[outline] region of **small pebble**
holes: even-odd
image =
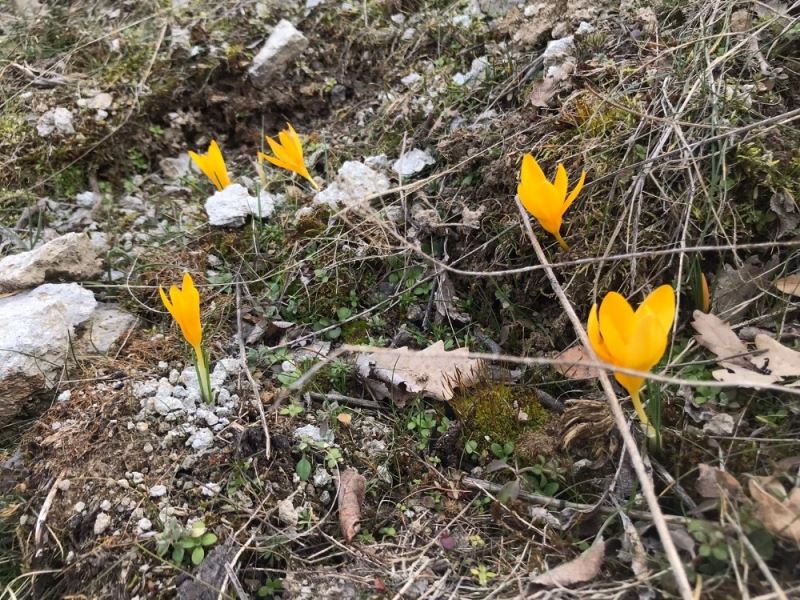
[[[140,531],[144,532],[149,531],[152,527],[152,523],[149,519],[145,518],[141,518],[137,523],[137,527]]]
[[[151,487],[149,491],[150,497],[157,498],[166,495],[167,491],[166,485],[158,484]]]
[[[111,523],[111,517],[107,514],[102,512],[97,515],[95,522],[93,530],[95,535],[99,535],[103,533],[107,530]]]
[[[100,505],[101,510],[104,511],[108,511],[110,510],[112,506],[110,501],[108,500],[103,500]]]
[[[57,487],[60,491],[65,492],[69,490],[71,485],[71,481],[68,479],[64,479],[59,482]]]
[[[73,505],[73,511],[77,513],[80,513],[84,511],[86,507],[85,503],[81,501],[78,502]]]

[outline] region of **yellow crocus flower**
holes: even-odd
[[[563,164],[559,163],[553,183],[547,179],[535,158],[530,154],[525,154],[522,163],[518,188],[518,195],[522,204],[531,215],[535,217],[544,229],[554,236],[564,250],[568,250],[568,246],[560,234],[563,215],[577,197],[583,186],[586,173],[582,173],[580,179],[571,192],[567,196],[568,182],[568,176]]]
[[[198,154],[192,151],[187,152],[198,168],[210,179],[219,192],[230,185],[230,181],[224,159],[220,149],[216,141],[212,140],[206,153],[204,154]]]
[[[278,133],[279,143],[269,136],[265,136],[274,156],[268,155],[262,152],[258,152],[258,157],[271,163],[278,167],[291,171],[303,177],[310,182],[315,189],[320,189],[311,176],[304,162],[303,150],[300,139],[291,124],[287,123],[287,128]]]
[[[674,289],[668,284],[659,287],[649,294],[635,311],[623,296],[615,292],[608,292],[599,308],[596,303],[590,311],[587,327],[588,336],[593,349],[600,359],[615,366],[640,371],[650,371],[661,359],[666,349],[675,314],[676,302]],[[615,379],[630,393],[634,408],[648,435],[652,437],[656,434],[643,409],[639,393],[644,381],[644,377],[614,372]]]
[[[188,272],[183,277],[182,290],[175,285],[170,286],[168,298],[163,288],[159,286],[159,292],[162,302],[179,326],[185,339],[193,349],[196,357],[196,366],[201,393],[205,401],[210,402],[212,398],[207,356],[203,350],[202,344],[203,330],[200,315],[200,296],[191,276]]]

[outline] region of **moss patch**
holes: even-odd
[[[464,440],[476,440],[481,446],[488,441],[502,443],[511,442],[516,444],[522,433],[540,430],[550,419],[550,414],[541,404],[534,389],[508,385],[504,383],[490,382],[471,390],[457,391],[449,404],[463,425]]]

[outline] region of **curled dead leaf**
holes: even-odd
[[[587,355],[583,347],[578,345],[567,349],[557,355],[555,359],[564,363],[555,365],[556,371],[569,379],[576,380],[590,379],[598,377],[599,369],[584,364],[591,361]]]
[[[698,465],[699,467],[699,475],[695,485],[696,491],[704,498],[718,498],[722,496],[739,497],[742,495],[742,488],[738,481],[729,473],[718,468],[702,463]]]
[[[800,273],[796,274],[793,274],[783,278],[776,280],[773,284],[775,288],[784,293],[795,296],[800,296]]]
[[[752,358],[752,362],[761,370],[779,378],[790,377],[800,377],[800,352],[797,352],[783,345],[776,340],[764,334],[758,334],[755,338],[755,344],[758,349],[765,352]]]
[[[601,539],[573,560],[566,562],[531,579],[531,584],[549,587],[566,587],[592,580],[599,574],[605,555],[606,542]]]
[[[698,334],[694,336],[698,344],[712,351],[718,358],[723,366],[731,364],[747,367],[751,366],[746,357],[747,347],[739,338],[729,325],[713,314],[695,310],[693,314],[694,319],[691,324]]]
[[[733,365],[729,365],[724,369],[720,369],[712,371],[712,375],[717,381],[731,383],[741,387],[759,388],[765,385],[769,385],[778,381],[778,377],[772,375],[768,375],[756,372],[749,369]]]
[[[346,469],[339,478],[338,504],[340,525],[344,539],[348,543],[352,541],[360,530],[361,511],[366,489],[366,479],[353,469]]]
[[[775,535],[796,543],[800,543],[800,488],[793,488],[789,494],[782,502],[766,491],[761,486],[754,478],[749,481],[749,493],[756,505],[756,513],[767,531]]]
[[[483,362],[469,357],[469,348],[464,348],[448,351],[444,349],[444,342],[440,340],[422,351],[414,351],[404,347],[391,351],[360,355],[356,360],[359,373],[365,381],[376,381],[385,386],[386,391],[384,397],[393,399],[400,407],[413,395],[420,394],[444,401],[450,400],[453,396],[453,385],[468,386],[477,381]]]

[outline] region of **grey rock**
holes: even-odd
[[[80,338],[78,328],[89,320],[97,304],[93,294],[74,283],[68,284],[45,284],[29,291],[0,299],[0,388],[2,392],[2,402],[0,406],[0,425],[9,421],[18,411],[23,401],[35,392],[52,385],[70,354],[70,346]]]
[[[158,162],[164,177],[170,180],[178,180],[185,176],[190,172],[191,166],[191,160],[188,153],[183,153],[175,157],[165,158]]]
[[[334,182],[315,196],[313,204],[325,204],[334,209],[344,206],[353,206],[362,203],[367,197],[384,192],[390,188],[390,182],[384,174],[378,172],[361,162],[355,161],[347,161],[342,165]]]
[[[84,326],[85,333],[75,345],[75,351],[78,356],[90,354],[105,354],[109,351],[116,341],[122,338],[133,328],[137,321],[135,316],[121,309],[116,304],[98,303],[88,322]]]
[[[191,446],[193,450],[198,451],[204,450],[212,446],[214,439],[214,434],[209,428],[200,428],[193,433],[186,442],[186,446]]]
[[[263,88],[267,86],[275,76],[283,72],[296,61],[308,45],[308,39],[287,20],[282,19],[275,27],[262,48],[254,58],[248,72],[252,82],[256,87]]]
[[[0,260],[0,293],[32,288],[43,283],[57,281],[79,281],[93,278],[101,272],[101,265],[88,235],[80,233],[69,233],[52,240],[41,246],[30,251],[8,256]]]
[[[460,86],[477,83],[483,80],[489,64],[488,58],[485,56],[476,58],[472,61],[470,69],[467,73],[456,73],[453,77],[453,83]]]
[[[153,498],[159,498],[165,496],[167,493],[167,489],[165,485],[161,484],[153,485],[149,490],[149,496]]]
[[[148,518],[144,517],[137,522],[137,529],[141,532],[146,532],[152,529],[152,522]]]
[[[43,10],[42,4],[37,0],[13,0],[12,4],[17,14],[25,18],[31,18],[36,16],[42,12]]]
[[[57,107],[49,110],[41,116],[37,122],[36,127],[38,134],[45,139],[55,133],[65,136],[76,134],[73,124],[73,115],[68,109],[61,107]]]
[[[205,204],[205,209],[209,219],[209,224],[213,226],[219,226],[240,227],[244,225],[248,216],[252,215],[264,219],[269,218],[274,211],[276,206],[283,200],[282,196],[262,192],[258,198],[251,196],[245,187],[239,184],[232,184],[208,198]]]
[[[182,412],[184,407],[180,399],[169,396],[156,396],[153,400],[153,408],[155,412],[163,416],[176,412]]]
[[[325,487],[331,483],[332,477],[324,467],[318,466],[313,476],[312,481],[313,485],[317,488]]]
[[[107,530],[111,523],[111,517],[107,514],[103,512],[99,512],[96,517],[93,529],[95,535],[100,535]]]
[[[91,191],[87,191],[76,194],[75,199],[76,203],[79,207],[84,208],[90,209],[94,207],[96,203],[100,200],[100,195],[95,193]]]
[[[435,159],[426,151],[415,148],[406,153],[392,164],[392,170],[404,179],[410,178],[419,173],[429,166],[435,164]]]

